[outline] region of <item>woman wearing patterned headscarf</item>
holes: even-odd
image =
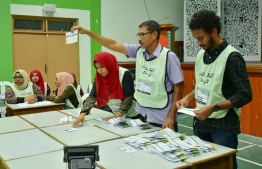
[[[32,82],[38,85],[40,88],[42,92],[45,96],[48,95],[50,95],[50,88],[47,83],[44,82],[41,72],[38,70],[33,70],[32,72],[31,70],[30,77],[31,82]]]
[[[94,66],[96,69],[96,78],[92,90],[87,98],[84,102],[84,106],[78,119],[74,122],[73,127],[77,126],[80,122],[83,123],[85,118],[85,115],[89,114],[90,110],[94,107],[107,111],[111,112],[115,115],[105,118],[102,120],[108,120],[112,118],[115,118],[123,116],[128,117],[135,118],[140,115],[133,109],[134,108],[130,109],[133,104],[134,84],[134,80],[132,76],[131,72],[124,68],[119,67],[115,56],[109,53],[105,52],[101,52],[95,55],[94,62]]]
[[[31,82],[30,83],[29,76],[25,70],[19,69],[20,70],[16,70],[13,75],[13,82],[11,86],[6,90],[5,95],[6,102],[10,104],[14,104],[27,102],[30,104],[40,101],[43,101],[45,97],[42,93],[41,89],[35,84]]]
[[[73,85],[74,83],[74,79],[72,75],[68,73],[64,72],[58,72],[60,73],[56,73],[56,79],[55,84],[57,87],[57,88],[51,95],[46,97],[46,100],[52,101],[56,103],[65,103],[65,108],[67,109],[82,108],[83,106],[81,97],[79,93],[78,93]]]

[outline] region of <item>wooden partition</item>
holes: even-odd
[[[262,92],[262,63],[260,62],[247,62],[247,69],[252,89],[253,95],[253,100],[242,108],[242,112],[240,117],[241,125],[241,132],[247,134],[255,136],[262,137],[262,96],[261,98]],[[181,65],[183,71],[184,77],[185,87],[184,96],[193,90],[195,86],[195,80],[194,69],[195,63],[190,63],[182,62]],[[135,62],[123,62],[118,65],[127,68],[135,68]],[[189,106],[195,107],[195,102],[191,102]]]

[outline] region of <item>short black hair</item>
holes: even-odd
[[[159,23],[153,20],[150,20],[146,21],[140,24],[139,27],[139,28],[142,27],[147,27],[147,30],[152,33],[152,32],[156,31],[157,33],[157,39],[159,39],[160,35],[160,27]]]
[[[214,11],[210,10],[201,10],[195,13],[194,13],[190,21],[189,26],[190,30],[201,29],[208,33],[211,33],[213,28],[217,28],[217,33],[220,34],[221,30],[221,24],[220,17],[216,15],[216,13]]]

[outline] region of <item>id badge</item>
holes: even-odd
[[[137,87],[137,91],[138,91],[145,94],[150,95],[151,93],[152,87],[152,83],[143,81],[142,80],[138,80]]]
[[[196,101],[197,102],[201,104],[206,105],[208,100],[209,95],[209,91],[205,89],[199,88],[197,88],[197,92]]]

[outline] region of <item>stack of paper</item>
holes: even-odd
[[[199,151],[203,153],[204,152],[208,153],[212,153],[216,150],[215,149],[211,144],[207,144],[200,139],[199,137],[195,136],[186,136],[184,141],[191,145],[198,147]]]
[[[162,130],[165,131],[164,137],[169,138],[177,138],[184,139],[185,135],[178,133],[173,130],[169,128],[166,128]]]
[[[134,119],[130,120],[130,122],[131,126],[137,129],[142,130],[148,129],[151,128],[149,124],[147,123],[142,122],[140,119],[135,119],[133,120]]]
[[[177,133],[172,130],[168,128],[165,129],[149,133],[145,133],[125,138],[124,141],[128,144],[137,148],[145,150],[153,154],[155,154],[172,162],[176,162],[198,155],[203,152],[208,153],[209,153],[213,152],[214,148],[213,146],[204,142],[196,136],[187,136]]]
[[[197,146],[188,144],[188,143],[178,138],[172,138],[174,139],[169,139],[169,142],[175,146],[179,147],[188,157],[192,157],[196,155],[200,154],[200,152]]]
[[[195,112],[193,111],[197,109],[187,108],[181,108],[176,111],[182,113],[192,116],[195,116],[197,114],[193,113]]]
[[[126,128],[131,126],[125,121],[127,120],[122,117],[117,117],[119,118],[113,118],[108,121],[109,124],[119,128]]]
[[[126,143],[138,148],[142,149],[143,146],[147,147],[152,144],[151,140],[146,138],[140,137],[139,135],[137,136],[132,136],[125,138],[124,137],[124,142],[126,142]]]
[[[189,157],[178,147],[173,145],[168,142],[166,143],[159,143],[153,144],[153,148],[151,149],[150,150],[151,153],[158,155],[161,157],[166,159],[172,162],[176,162],[181,161]]]

